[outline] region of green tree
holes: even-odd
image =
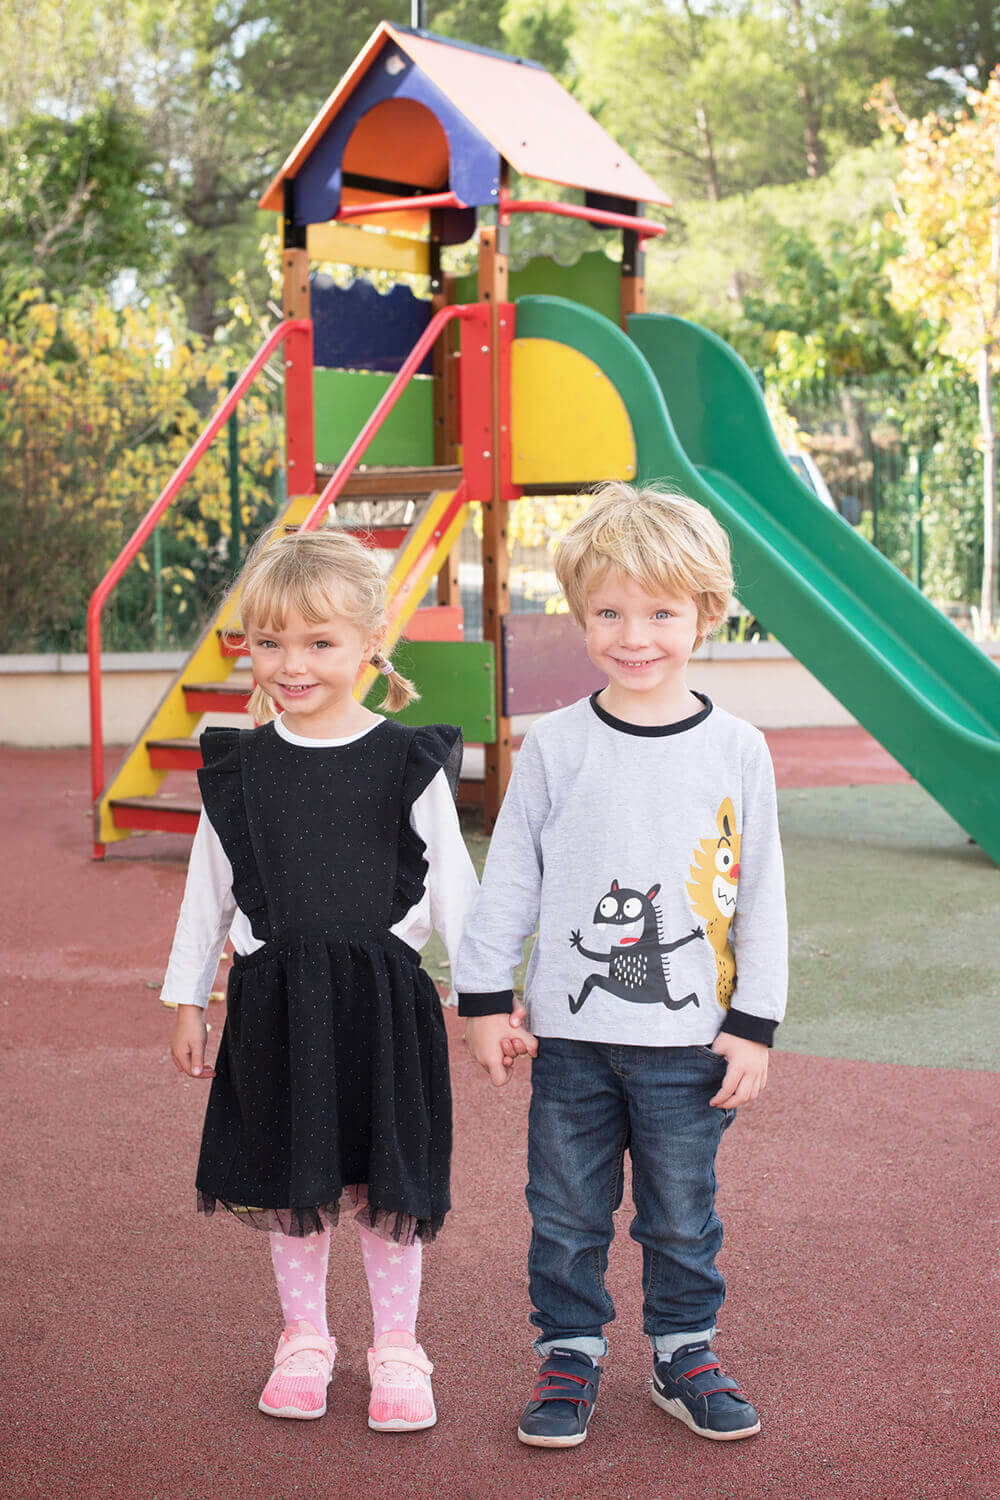
[[[162,251],[161,227],[151,205],[149,191],[151,154],[139,120],[105,99],[95,111],[68,122],[49,115],[28,115],[3,140],[0,161],[0,277],[8,289],[14,284],[10,273],[20,270],[22,283],[40,285],[47,293],[105,287],[126,267],[142,272],[153,269]]]

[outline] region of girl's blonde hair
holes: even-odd
[[[225,636],[237,642],[253,629],[268,626],[282,630],[291,611],[311,624],[320,624],[336,615],[346,616],[367,636],[377,634],[384,624],[387,586],[372,552],[348,533],[332,529],[285,533],[275,528],[260,537],[250,551],[230,594],[239,591],[238,620],[226,629]],[[393,669],[387,673],[387,694],[380,708],[396,712],[420,697],[412,682]],[[273,700],[256,684],[246,710],[260,724],[276,717]],[[371,665],[383,671],[390,663],[378,649],[370,656]]]
[[[729,536],[706,508],[685,495],[652,486],[639,488],[615,480],[600,486],[593,494],[590,505],[561,538],[555,556],[555,573],[577,623],[585,629],[588,597],[611,569],[619,569],[649,594],[670,593],[692,596],[697,607],[699,632],[695,645],[700,645],[728,605],[733,589]]]

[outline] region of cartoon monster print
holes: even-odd
[[[686,886],[694,913],[705,920],[707,938],[714,952],[717,971],[716,993],[719,1004],[728,1010],[735,985],[736,969],[734,954],[729,939],[730,925],[736,910],[740,862],[741,836],[736,830],[735,812],[731,799],[725,798],[717,814],[718,837],[701,840],[694,853],[690,871],[691,880]]]
[[[659,883],[646,892],[619,887],[618,881],[612,881],[609,892],[600,899],[593,920],[595,925],[609,925],[631,929],[606,953],[593,952],[583,946],[579,929],[571,933],[571,945],[589,960],[609,964],[609,975],[592,974],[586,979],[578,996],[569,995],[569,1005],[572,1015],[579,1011],[594,988],[602,989],[622,999],[635,1003],[662,1004],[671,1010],[680,1010],[690,1004],[700,1005],[694,992],[675,1000],[669,992],[669,968],[666,956],[688,943],[705,936],[700,926],[675,942],[664,943],[660,927],[660,915],[652,901],[660,889]]]

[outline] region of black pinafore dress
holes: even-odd
[[[199,1207],[210,1214],[219,1203],[253,1227],[305,1236],[336,1222],[344,1193],[367,1187],[366,1223],[397,1240],[433,1239],[450,1206],[451,1101],[446,1033],[438,994],[414,950],[389,930],[424,895],[425,846],[409,822],[413,803],[443,766],[454,790],[461,758],[461,731],[446,725],[411,729],[389,719],[345,746],[308,748],[288,742],[269,724],[250,731],[215,729],[202,735],[203,769],[198,773],[204,807],[233,867],[233,895],[263,947],[246,957],[235,956],[228,984],[227,1015],[209,1099],[196,1181]]]

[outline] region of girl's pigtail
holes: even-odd
[[[371,664],[387,677],[386,697],[379,706],[390,712],[396,712],[406,707],[409,703],[418,701],[420,696],[412,682],[397,671],[383,654],[376,652],[371,656]]]
[[[256,683],[248,701],[246,711],[257,726],[269,722],[277,717],[272,698]]]

